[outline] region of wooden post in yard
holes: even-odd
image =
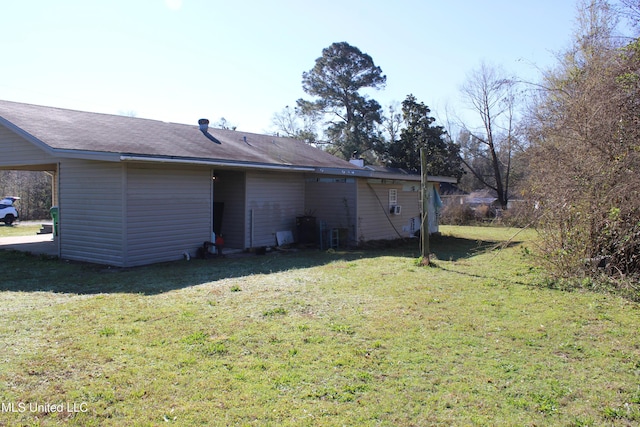
[[[430,253],[428,219],[428,204],[429,200],[428,193],[427,153],[427,149],[422,147],[420,151],[421,161],[421,198],[422,202],[421,223],[421,240],[420,244],[421,250],[421,265],[426,266],[430,264],[429,253]]]

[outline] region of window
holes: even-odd
[[[397,189],[390,189],[389,192],[389,206],[391,207],[397,205]]]

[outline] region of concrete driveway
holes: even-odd
[[[52,256],[58,256],[58,243],[52,240],[53,234],[43,234],[39,235],[35,235],[24,236],[6,237],[0,238],[0,250],[14,250]]]

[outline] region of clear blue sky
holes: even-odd
[[[301,74],[311,69],[324,48],[335,42],[345,41],[369,54],[387,77],[386,89],[368,93],[384,106],[403,100],[410,92],[430,107],[435,117],[443,117],[445,107],[459,110],[459,88],[468,73],[484,60],[527,79],[536,79],[538,67],[546,68],[554,63],[554,53],[568,46],[574,28],[575,0],[386,0],[225,0],[14,0],[1,3],[0,50],[3,58],[0,70],[0,99],[113,114],[134,112],[135,116],[195,125],[202,116],[216,123],[223,116],[240,130],[263,133],[270,130],[272,115],[305,95],[301,88]]]

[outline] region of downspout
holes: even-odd
[[[128,199],[127,194],[129,169],[128,164],[124,163],[121,168],[122,177],[121,181],[122,189],[121,187],[122,219],[121,234],[122,242],[122,265],[125,267],[129,266],[129,243],[128,238],[129,235],[128,230],[129,224],[127,219],[128,217]]]
[[[215,216],[215,180],[216,178],[215,173],[215,169],[212,168],[210,178],[210,192],[211,198],[209,206],[210,210],[210,219],[211,217],[210,226],[210,231],[209,235],[211,236],[211,242],[215,242],[215,238],[216,238],[214,230]]]
[[[253,245],[254,239],[254,210],[252,209],[250,209],[250,244],[249,248],[251,249],[255,246]]]

